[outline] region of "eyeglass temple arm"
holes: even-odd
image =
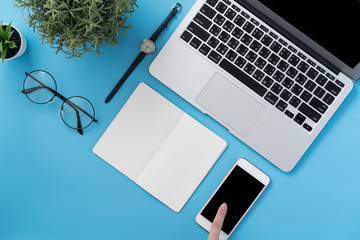
[[[84,110],[78,106],[74,103],[69,100],[58,92],[48,87],[32,76],[26,72],[25,71],[26,76],[28,76],[30,77],[40,84],[41,86],[36,87],[28,89],[25,89],[21,91],[26,94],[42,88],[42,87],[47,89],[53,93],[63,101],[66,102],[70,103],[74,106],[69,105],[74,108],[74,107],[77,108],[81,111],[86,115],[91,118],[94,122],[96,122],[98,121],[94,118]],[[77,110],[75,109],[74,109],[75,111]]]

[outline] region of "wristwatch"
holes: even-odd
[[[161,33],[167,26],[168,24],[176,14],[180,11],[181,7],[182,7],[180,3],[177,3],[168,16],[165,20],[155,32],[149,39],[145,39],[141,44],[140,48],[141,50],[139,54],[127,71],[119,81],[111,92],[107,97],[105,100],[105,103],[108,103],[113,97],[119,89],[129,76],[143,59],[147,55],[152,53],[155,52],[156,46],[155,47],[155,42]]]

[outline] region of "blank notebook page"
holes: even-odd
[[[227,146],[226,142],[201,124],[185,113],[145,84],[141,83],[116,117],[94,148],[93,152],[99,156],[151,194],[176,212],[180,211],[197,187]]]

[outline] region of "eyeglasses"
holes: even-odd
[[[75,129],[82,135],[85,128],[89,126],[93,122],[98,122],[95,118],[95,111],[93,106],[90,101],[85,98],[80,96],[76,96],[68,98],[65,97],[58,92],[57,91],[57,85],[55,80],[53,76],[49,73],[43,70],[36,70],[29,73],[25,72],[26,76],[25,80],[24,80],[22,93],[24,93],[29,100],[37,104],[44,104],[52,102],[55,97],[59,97],[63,102],[62,106],[61,104],[60,114],[63,121],[68,127]]]

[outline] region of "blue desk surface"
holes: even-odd
[[[39,35],[27,27],[21,11],[12,7],[12,1],[1,1],[0,17],[5,23],[13,19],[13,24],[27,37],[28,49],[22,57],[0,65],[0,239],[206,239],[207,233],[197,225],[194,219],[199,210],[237,159],[243,156],[270,176],[271,182],[268,188],[233,234],[232,239],[360,239],[360,162],[358,149],[360,132],[360,89],[358,84],[292,172],[288,173],[282,172],[228,132],[220,125],[193,107],[150,75],[148,69],[156,54],[147,56],[110,103],[105,105],[104,99],[137,55],[141,41],[151,35],[168,14],[176,1],[151,0],[153,1],[139,1],[139,8],[132,17],[134,28],[129,30],[123,44],[113,48],[103,47],[104,54],[99,57],[89,55],[81,59],[69,60],[62,54],[55,55],[54,50],[39,40]],[[228,147],[180,213],[175,213],[105,162],[92,153],[93,147],[141,80],[146,83],[227,141]],[[82,136],[64,125],[59,114],[61,101],[57,100],[47,105],[37,105],[30,102],[21,92],[25,71],[44,69],[53,74],[57,81],[59,91],[66,96],[80,95],[89,98],[94,105],[99,122],[91,125]],[[196,0],[182,0],[183,9],[159,38],[157,45],[160,50]]]

